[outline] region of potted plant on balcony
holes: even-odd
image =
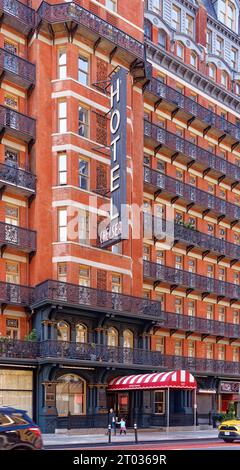
[[[24,341],[37,341],[37,333],[36,329],[32,329],[32,331],[27,335],[26,335],[24,339],[26,340]]]
[[[9,341],[9,337],[1,335],[1,332],[0,335],[0,356],[2,357],[6,357],[6,343]]]

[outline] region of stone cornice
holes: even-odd
[[[217,30],[237,45],[240,46],[240,40],[239,36],[221,23],[212,17],[208,15],[207,20],[208,25],[214,26],[212,27]]]
[[[147,58],[166,69],[166,72],[170,71],[190,84],[201,90],[213,98],[226,106],[235,111],[240,112],[240,100],[237,96],[218,85],[214,81],[210,80],[207,76],[182,62],[173,55],[157,46],[150,41],[146,39],[146,46]]]

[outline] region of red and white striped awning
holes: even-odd
[[[166,372],[146,374],[132,375],[120,377],[115,378],[110,381],[108,387],[108,391],[115,390],[128,390],[151,389],[169,388],[188,389],[192,390],[196,389],[197,385],[196,381],[192,374],[187,371],[183,370],[176,371]]]

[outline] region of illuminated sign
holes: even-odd
[[[126,125],[127,121],[126,104],[126,92],[127,94],[126,77],[127,71],[120,67],[113,75],[111,81],[111,101],[110,128],[111,142],[110,140],[111,158],[110,183],[110,193],[111,197],[110,204],[110,222],[106,228],[101,231],[100,236],[100,243],[103,248],[110,246],[123,240],[128,238],[128,226],[126,202]]]

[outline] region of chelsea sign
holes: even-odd
[[[127,94],[126,77],[127,71],[120,67],[113,75],[111,81],[111,101],[110,124],[110,133],[111,139],[110,143],[111,157],[110,184],[110,221],[106,228],[100,232],[100,239],[101,247],[105,248],[128,238],[128,226],[126,200],[126,139],[126,126],[127,122],[126,103],[126,92]]]

